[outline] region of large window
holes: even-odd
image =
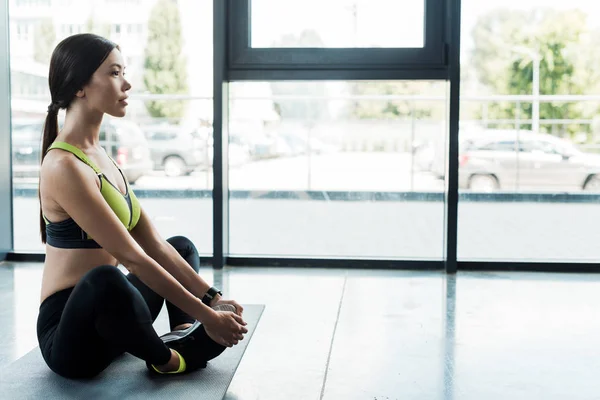
[[[295,80],[303,70],[309,70],[312,76],[329,77],[342,80],[341,71],[363,71],[366,78],[381,74],[390,79],[401,70],[409,76],[422,76],[428,75],[436,79],[442,79],[447,62],[446,52],[445,5],[443,0],[423,0],[403,1],[381,0],[370,1],[356,0],[341,0],[323,2],[311,1],[299,3],[267,0],[239,0],[231,3],[228,10],[230,43],[228,63],[230,78],[249,78],[255,71],[276,70],[286,71],[295,70]],[[325,70],[336,70],[337,74],[326,74]]]
[[[116,21],[114,12],[98,12],[102,9],[84,1],[66,15],[63,6],[42,13],[29,2],[11,3],[10,25],[13,31],[26,23],[38,27],[26,38],[22,35],[11,38],[12,136],[13,185],[14,189],[14,250],[43,252],[44,248],[39,240],[38,201],[37,194],[42,128],[50,98],[47,83],[48,65],[52,49],[63,38],[77,32],[92,32],[106,36],[119,44],[127,64],[126,75],[132,84],[128,114],[124,119],[104,118],[100,140],[107,153],[120,165],[145,209],[163,236],[185,235],[192,239],[202,254],[212,254],[212,83],[212,0],[193,1],[142,0],[134,2],[118,2],[125,6],[136,3],[135,13],[121,13]],[[171,67],[167,70],[155,73],[165,63]],[[169,52],[156,52],[156,48],[170,48]],[[108,7],[117,2],[105,0]]]
[[[592,261],[600,258],[600,251],[595,245],[600,235],[590,222],[599,216],[598,195],[600,184],[600,140],[597,117],[600,106],[600,76],[593,66],[600,57],[600,48],[597,39],[600,35],[600,25],[595,17],[595,8],[585,1],[558,2],[530,1],[492,1],[483,3],[473,0],[462,2],[462,81],[459,173],[458,260],[541,261]]]
[[[443,260],[444,204],[444,181],[426,169],[433,162],[445,163],[442,154],[435,161],[425,145],[429,143],[445,143],[447,128],[447,86],[445,82],[371,81],[320,82],[269,82],[235,83],[230,85],[229,151],[230,217],[230,254],[234,256],[349,257]]]
[[[85,2],[74,2],[70,14],[63,13],[65,5],[50,11],[46,2],[10,1],[15,251],[39,251],[42,245],[30,239],[37,235],[37,174],[41,125],[49,99],[46,84],[50,52],[59,40],[73,32],[92,31],[111,37],[122,46],[133,87],[128,117],[120,121],[105,119],[103,145],[122,165],[139,196],[164,235],[185,234],[193,238],[204,255],[213,253],[213,231],[223,234],[223,255],[250,256],[444,260],[447,235],[458,235],[458,261],[542,261],[590,262],[599,259],[600,251],[592,245],[600,235],[587,221],[600,214],[600,75],[593,66],[600,60],[600,25],[592,7],[585,1],[562,2],[495,0],[490,2],[462,1],[461,22],[460,115],[458,145],[458,230],[453,233],[454,213],[446,213],[445,197],[453,211],[455,182],[449,179],[447,158],[450,118],[453,73],[455,2],[439,0],[400,1],[380,0],[343,0],[296,3],[267,0],[241,0],[222,2],[183,0],[100,1],[137,11],[115,14]],[[224,139],[228,150],[224,181],[213,182],[213,148],[219,149]],[[155,62],[169,58],[171,77],[160,83],[151,78]],[[171,15],[167,8],[176,8],[178,29],[161,30],[152,21]],[[219,103],[213,116],[213,76],[228,90],[217,93]],[[215,43],[217,74],[212,74],[213,39]],[[218,203],[212,204],[212,186],[218,187]],[[213,8],[214,4],[217,35],[213,38]],[[175,50],[151,54],[154,47]],[[134,164],[144,158],[148,167],[139,168]],[[174,45],[150,46],[168,40]],[[226,137],[221,139],[221,116]]]

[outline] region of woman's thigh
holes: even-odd
[[[97,331],[94,309],[95,296],[91,281],[82,279],[73,289],[65,304],[60,317],[60,321],[51,335],[45,335],[40,344],[48,366],[58,374],[66,377],[79,378],[92,377],[103,370],[117,357],[124,352],[104,340]]]
[[[152,328],[149,311],[142,297],[115,266],[100,266],[87,273],[73,289],[62,309],[60,320],[53,334],[44,336],[44,357],[50,368],[59,374],[68,377],[91,377],[102,371],[117,357],[125,351],[140,353],[160,353],[162,349],[157,345],[161,343]]]

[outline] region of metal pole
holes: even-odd
[[[415,154],[414,150],[415,136],[415,104],[414,100],[410,102],[411,106],[411,160],[411,169],[410,190],[414,192],[414,162]]]
[[[514,149],[516,153],[516,183],[515,190],[519,191],[520,183],[520,150],[521,146],[520,139],[520,107],[521,103],[517,99],[516,104],[515,116],[516,120],[515,121],[517,137],[516,144],[516,148]]]
[[[227,7],[229,3],[222,0],[213,0],[213,30],[214,34],[213,59],[213,154],[213,269],[221,269],[226,265],[229,248],[229,217],[228,146],[229,94],[226,57],[226,45]]]
[[[212,169],[212,164],[210,161],[210,154],[209,150],[210,144],[210,137],[208,134],[205,141],[205,158],[206,168],[205,172],[206,180],[205,178],[206,189],[210,189],[210,174],[214,173],[213,172]],[[213,131],[213,147],[214,145],[214,129]],[[214,160],[214,155],[213,158]]]
[[[0,38],[0,62],[1,66],[0,71],[0,128],[3,133],[0,137],[0,256],[0,261],[4,260],[9,252],[14,251],[13,222],[13,187],[11,153],[12,146],[11,137],[11,103],[10,80],[9,45],[9,25],[8,0],[0,0]]]
[[[458,265],[457,261],[458,205],[458,187],[459,167],[458,163],[459,149],[459,121],[460,115],[459,111],[460,89],[460,31],[461,9],[461,0],[448,1],[448,35],[450,39],[449,56],[449,77],[450,85],[449,108],[449,136],[448,141],[446,186],[445,243],[445,255],[446,273],[455,275]]]
[[[534,54],[536,55],[532,55],[533,61],[533,97],[534,95],[533,104],[532,116],[533,122],[532,127],[534,132],[539,132],[540,122],[540,116],[539,111],[540,103],[539,99],[540,93],[540,58],[538,54]]]
[[[311,166],[312,162],[311,145],[311,140],[312,122],[309,122],[308,126],[307,137],[307,165],[308,169],[307,176],[307,190],[311,191],[311,179],[312,175]]]
[[[489,119],[488,121],[489,113],[489,105],[488,101],[485,101],[483,104],[483,124],[485,129],[487,130],[489,127]]]
[[[532,84],[532,93],[533,97],[532,106],[532,130],[535,132],[539,132],[540,118],[539,111],[540,99],[539,101],[540,91],[540,70],[541,56],[539,53],[538,49],[533,50],[533,49],[521,46],[517,46],[510,49],[516,53],[523,54],[531,58],[533,71]]]

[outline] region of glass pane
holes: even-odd
[[[255,48],[301,48],[305,47],[322,48],[420,48],[424,46],[424,0],[331,0],[327,1],[309,0],[301,2],[292,2],[276,0],[252,0],[251,13],[251,46]]]
[[[443,164],[445,152],[428,144],[445,142],[447,127],[447,85],[443,82],[418,82],[389,81],[385,82],[274,82],[232,83],[230,89],[229,153],[230,157],[230,254],[235,255],[266,255],[306,257],[407,258],[439,260],[443,258],[444,182],[427,169],[434,161]]]
[[[600,58],[600,25],[594,5],[578,0],[567,3],[534,0],[525,2],[497,0],[483,3],[473,0],[465,0],[463,4],[462,62],[459,187],[460,192],[458,257],[462,260],[581,261],[596,261],[600,256],[600,250],[595,244],[600,238],[600,232],[587,223],[600,215],[598,192],[600,188],[600,133],[598,119],[600,108],[600,74],[591,66]]]
[[[74,2],[67,18],[63,12],[53,11],[46,2],[16,4],[10,9],[12,106],[15,251],[45,251],[39,237],[39,203],[37,195],[42,128],[50,98],[48,87],[48,70],[51,51],[59,41],[73,33],[93,32],[107,37],[120,45],[126,64],[126,76],[132,85],[127,116],[121,120],[105,116],[101,129],[101,143],[108,154],[116,160],[130,182],[142,205],[163,237],[185,235],[191,239],[202,254],[212,255],[212,0],[189,0],[180,2],[160,1],[113,1],[123,7],[120,14],[102,13],[90,2]],[[146,85],[157,59],[164,63],[167,56],[180,73],[163,74],[151,85]],[[170,12],[177,16],[168,23],[180,25],[181,31],[160,23]],[[170,54],[152,52],[158,46],[181,50]],[[162,26],[169,28],[160,32]]]

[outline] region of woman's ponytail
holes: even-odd
[[[49,105],[44,127],[42,139],[42,148],[40,160],[40,166],[41,166],[47,151],[58,135],[58,116],[59,106],[54,102]],[[38,190],[38,196],[40,200],[40,230],[42,243],[46,244],[46,226],[41,207],[41,190]],[[40,170],[40,178],[41,176],[41,168]]]

